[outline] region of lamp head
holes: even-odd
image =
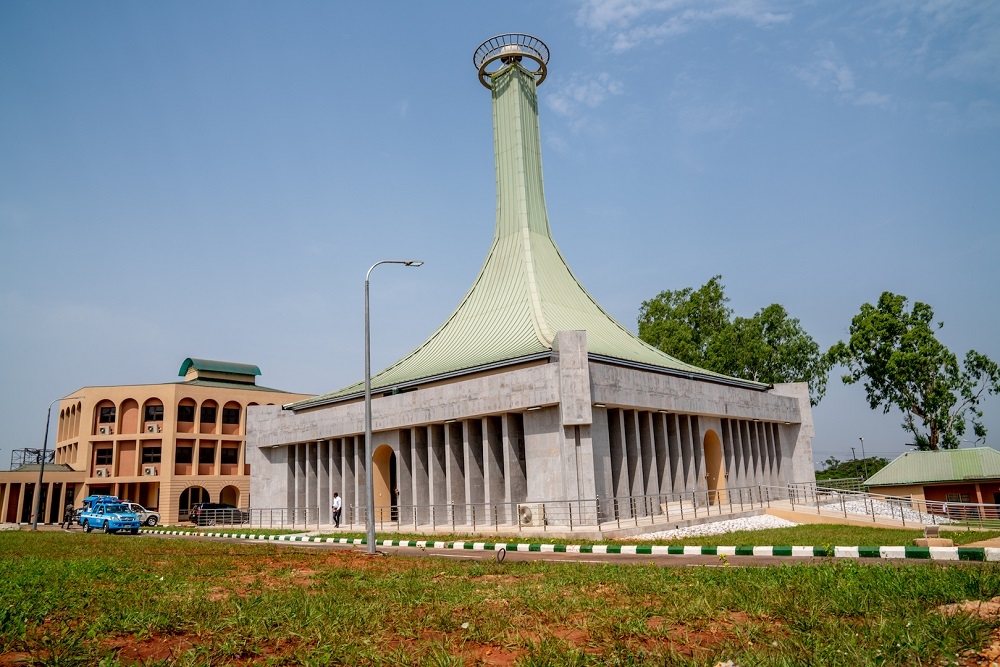
[[[407,261],[403,261],[404,265],[409,266],[417,267],[422,266],[424,262],[421,260],[409,260]]]

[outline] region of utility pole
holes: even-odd
[[[864,441],[863,437],[859,437],[861,444],[862,453],[864,470],[864,476],[866,481],[868,479],[867,460],[865,456],[864,449]]]

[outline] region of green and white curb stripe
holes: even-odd
[[[380,546],[488,551],[507,551],[593,554],[650,555],[766,556],[900,559],[946,561],[1000,561],[1000,548],[980,547],[854,546],[689,546],[675,545],[661,546],[639,545],[575,545],[460,541],[452,542],[421,540],[380,540],[375,543]],[[324,538],[301,535],[265,535],[156,530],[142,530],[146,534],[179,535],[284,542],[302,542],[361,546],[367,544],[364,538]]]

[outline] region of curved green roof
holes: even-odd
[[[199,371],[204,371],[257,376],[261,375],[261,371],[256,365],[192,358],[186,358],[181,366],[178,375],[184,377],[192,367]]]
[[[514,62],[492,74],[492,90],[497,198],[497,214],[494,238],[485,262],[472,286],[449,318],[423,343],[405,357],[372,377],[372,391],[410,386],[431,380],[550,355],[557,331],[586,330],[589,355],[608,361],[617,361],[762,389],[767,385],[730,378],[682,362],[645,343],[607,314],[576,279],[552,238],[544,198],[536,89],[533,74]],[[354,396],[365,390],[362,381],[334,392],[288,405],[293,409],[310,407]]]

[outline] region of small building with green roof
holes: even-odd
[[[904,453],[865,482],[872,492],[891,496],[908,497],[915,501],[950,503],[1000,504],[1000,451],[987,447],[931,451],[914,451]]]
[[[699,492],[702,503],[726,502],[726,489],[813,481],[811,412],[806,384],[773,386],[725,376],[687,364],[642,341],[603,310],[573,274],[555,242],[545,207],[536,86],[547,76],[548,48],[528,35],[504,35],[487,40],[473,56],[480,82],[491,92],[498,210],[491,244],[469,290],[446,321],[412,352],[371,377],[376,520],[398,517],[421,524],[444,520],[519,522],[519,504],[535,508],[546,503],[546,522],[594,521],[659,513],[664,495]],[[270,408],[258,407],[249,414],[248,449],[254,500],[270,507],[317,508],[328,522],[333,492],[341,495],[346,512],[366,505],[364,382],[359,382],[318,396]]]

